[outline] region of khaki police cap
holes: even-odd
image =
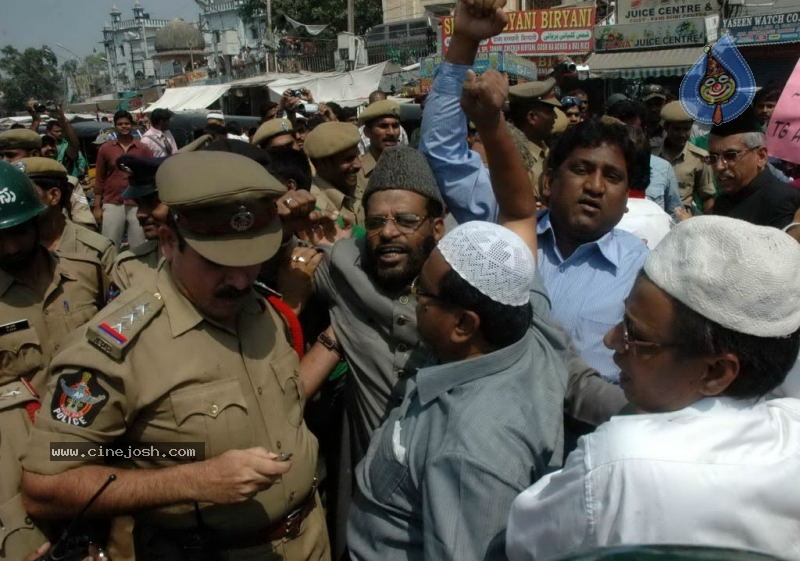
[[[319,159],[328,157],[356,146],[361,140],[359,132],[357,127],[350,123],[340,122],[339,121],[322,123],[309,132],[305,139],[304,146],[304,150],[311,159]]]
[[[665,104],[661,111],[661,119],[668,123],[687,122],[691,122],[692,118],[686,113],[681,104],[680,101],[673,101]]]
[[[533,81],[515,85],[509,88],[509,96],[511,100],[520,101],[537,101],[558,107],[562,106],[560,102],[555,96],[553,91],[557,82],[552,78],[542,81]]]
[[[274,198],[286,192],[286,187],[266,171],[264,167],[253,160],[235,153],[203,151],[178,154],[166,159],[155,174],[160,200],[169,206],[179,230],[190,247],[208,260],[223,266],[250,266],[265,262],[277,252],[282,238],[282,229]]]
[[[260,125],[253,137],[252,144],[256,145],[260,145],[272,138],[284,134],[292,134],[294,130],[292,123],[288,119],[282,118],[275,118],[267,121]]]
[[[54,159],[42,157],[28,157],[22,159],[17,163],[19,168],[31,178],[35,178],[39,177],[66,180],[68,175],[66,168]]]
[[[366,124],[381,117],[394,117],[399,119],[400,113],[400,108],[397,103],[389,100],[383,100],[374,102],[365,108],[359,116],[359,124]]]
[[[11,129],[0,133],[0,149],[6,149],[10,150],[17,149],[24,149],[31,150],[41,148],[42,141],[40,135],[31,129]]]

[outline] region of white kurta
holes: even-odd
[[[678,412],[614,417],[595,432],[582,438],[563,469],[541,479],[514,500],[507,531],[507,552],[511,561],[542,561],[588,548],[626,544],[690,544],[758,550],[787,559],[800,560],[800,399],[775,399],[755,404],[714,397],[700,401]]]

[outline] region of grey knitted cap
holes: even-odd
[[[384,150],[379,159],[370,177],[362,198],[362,202],[365,206],[369,197],[377,191],[395,189],[412,191],[438,202],[444,207],[444,204],[432,171],[425,157],[417,150],[409,146],[399,145]]]

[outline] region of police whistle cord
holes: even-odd
[[[46,554],[38,558],[37,561],[60,561],[83,560],[87,555],[87,543],[83,543],[78,546],[77,550],[69,550],[62,552],[60,550],[63,546],[67,545],[72,535],[78,527],[87,511],[112,482],[116,480],[117,476],[111,473],[103,484],[88,501],[69,525],[63,532],[58,540]]]

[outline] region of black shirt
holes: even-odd
[[[795,213],[800,206],[800,191],[775,177],[769,170],[765,169],[746,187],[737,192],[728,194],[724,193],[717,198],[713,208],[714,214],[741,219],[759,225],[783,228],[792,222]]]

